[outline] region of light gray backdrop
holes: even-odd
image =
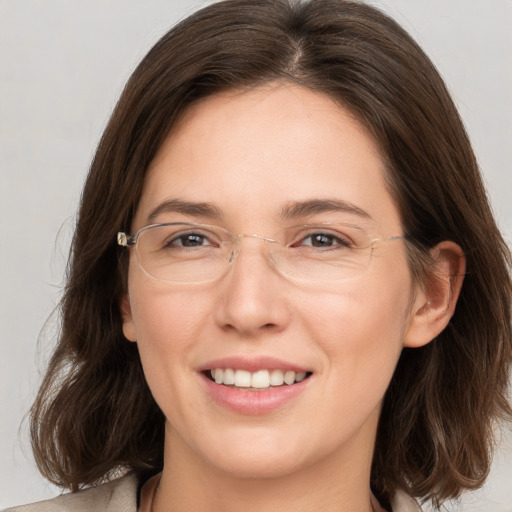
[[[50,351],[55,324],[50,322],[38,345],[38,334],[59,298],[74,214],[82,183],[98,139],[125,81],[139,60],[166,29],[203,3],[195,0],[0,0],[0,349],[0,507],[52,497],[58,492],[38,475],[31,457],[26,425],[17,430],[32,400]],[[446,80],[462,113],[480,161],[497,218],[508,239],[512,240],[512,0],[374,0],[408,28],[437,64]],[[499,449],[488,485],[480,492],[467,496],[458,509],[466,511],[512,512],[512,435],[508,431]]]

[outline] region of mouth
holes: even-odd
[[[290,386],[301,382],[309,378],[313,372],[296,372],[292,370],[276,369],[262,369],[252,372],[246,370],[230,368],[213,368],[204,371],[203,374],[211,381],[217,384],[231,388],[248,391],[263,391],[275,388]]]
[[[286,407],[290,407],[297,404],[300,396],[308,396],[308,391],[314,378],[314,373],[311,368],[300,366],[292,362],[270,356],[263,355],[250,357],[235,355],[209,361],[199,369],[207,395],[215,404],[239,414],[251,416],[268,414]]]

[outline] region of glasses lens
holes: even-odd
[[[369,266],[376,240],[359,227],[348,224],[333,224],[301,225],[285,229],[274,238],[267,238],[257,235],[232,235],[221,227],[187,223],[171,223],[148,226],[140,231],[137,240],[137,255],[140,266],[146,274],[158,281],[180,283],[196,283],[212,281],[221,277],[235,258],[239,250],[254,250],[254,246],[243,249],[238,246],[246,238],[256,238],[266,245],[266,255],[269,261],[280,273],[289,278],[313,284],[323,283],[329,286],[337,281],[362,274]],[[385,240],[394,240],[402,237],[393,237]]]
[[[363,273],[368,266],[371,258],[372,246],[372,239],[361,229],[351,225],[339,224],[323,224],[319,225],[307,225],[287,229],[283,232],[285,242],[280,256],[278,265],[283,273],[295,279],[329,283],[333,281],[349,278]]]
[[[226,260],[229,256],[229,234],[222,229],[211,226],[179,223],[150,226],[140,232],[137,242],[137,254],[141,268],[151,277],[159,281],[176,282],[200,282],[214,279],[219,276],[227,265]]]

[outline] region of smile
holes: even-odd
[[[268,414],[286,407],[290,407],[313,386],[316,379],[312,367],[303,366],[291,360],[287,360],[265,355],[252,356],[238,355],[232,355],[205,362],[203,366],[198,368],[208,400],[224,409],[230,410],[238,414],[249,415],[259,415]]]
[[[217,384],[237,388],[256,391],[276,387],[298,383],[310,376],[311,372],[296,372],[292,370],[288,370],[274,369],[270,370],[264,369],[253,372],[241,369],[221,368],[209,369],[209,377]]]

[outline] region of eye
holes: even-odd
[[[189,248],[209,246],[214,246],[219,245],[211,241],[209,237],[203,234],[199,233],[180,233],[168,239],[164,245],[166,248],[173,247],[182,247]]]
[[[317,232],[306,235],[308,236],[301,239],[298,243],[294,244],[296,246],[309,246],[315,248],[325,249],[340,248],[350,247],[352,245],[349,239],[338,234],[329,233],[323,232]]]

